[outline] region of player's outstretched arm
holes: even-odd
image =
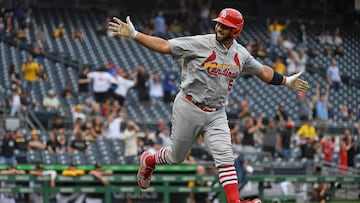
[[[113,22],[109,22],[108,29],[113,32],[114,35],[133,39],[142,45],[154,51],[164,54],[169,54],[171,53],[170,46],[169,42],[166,40],[158,37],[147,35],[143,33],[137,31],[131,21],[129,16],[126,18],[126,22],[121,21],[118,17],[113,17]]]
[[[256,75],[258,78],[265,82],[269,84],[276,85],[283,85],[293,90],[302,91],[302,92],[306,91],[309,87],[308,82],[305,81],[299,78],[302,73],[303,72],[300,72],[291,76],[283,76],[276,72],[271,68],[267,66],[263,66],[262,71]]]

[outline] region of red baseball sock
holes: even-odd
[[[239,201],[238,182],[236,172],[234,165],[229,165],[231,166],[224,166],[219,168],[219,174],[220,182],[222,185],[222,186],[224,189],[228,203],[238,203]]]
[[[168,164],[167,159],[166,161],[167,150],[169,149],[164,147],[162,148],[157,152],[156,153],[153,157],[154,157],[156,165],[163,165]]]

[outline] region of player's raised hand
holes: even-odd
[[[286,77],[286,82],[285,86],[286,86],[291,89],[304,92],[309,88],[309,83],[299,78],[299,76],[303,73],[301,72],[298,73],[291,76]]]
[[[134,26],[131,21],[129,16],[127,16],[126,21],[126,23],[122,21],[118,18],[117,17],[113,17],[113,22],[109,22],[108,29],[113,32],[114,35],[129,38],[135,38],[137,31],[136,31]]]

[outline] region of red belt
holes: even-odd
[[[192,96],[188,95],[185,96],[186,100],[189,100],[187,101],[191,102],[195,105],[202,110],[206,112],[214,112],[218,110],[215,108],[211,108],[204,105],[200,103],[193,100]]]

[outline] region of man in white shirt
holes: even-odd
[[[137,81],[137,72],[135,69],[134,73],[133,80],[130,79],[130,74],[125,72],[118,73],[118,74],[116,77],[117,84],[117,88],[115,90],[115,96],[114,94],[115,99],[119,101],[120,106],[124,106],[125,101],[128,90],[136,85]]]
[[[110,139],[118,139],[120,138],[120,134],[121,124],[123,122],[124,114],[125,116],[124,110],[120,110],[118,113],[118,117],[116,114],[109,114],[105,123],[105,138]]]
[[[45,109],[52,110],[56,110],[60,108],[60,102],[57,96],[56,95],[55,91],[52,89],[51,88],[48,92],[48,95],[44,98],[43,102],[43,106]]]
[[[96,102],[100,103],[104,103],[109,96],[109,90],[112,84],[116,84],[117,83],[115,79],[110,73],[106,72],[106,67],[100,67],[98,70],[88,73],[87,77],[93,81],[93,86],[94,98]]]
[[[140,128],[135,122],[131,121],[129,121],[125,130],[120,139],[124,140],[125,146],[125,150],[124,154],[125,156],[126,164],[137,164],[136,158],[138,154],[137,147],[137,135],[140,130]]]
[[[327,79],[330,86],[336,90],[338,90],[340,87],[341,80],[339,68],[335,59],[332,59],[330,65],[327,69]]]

